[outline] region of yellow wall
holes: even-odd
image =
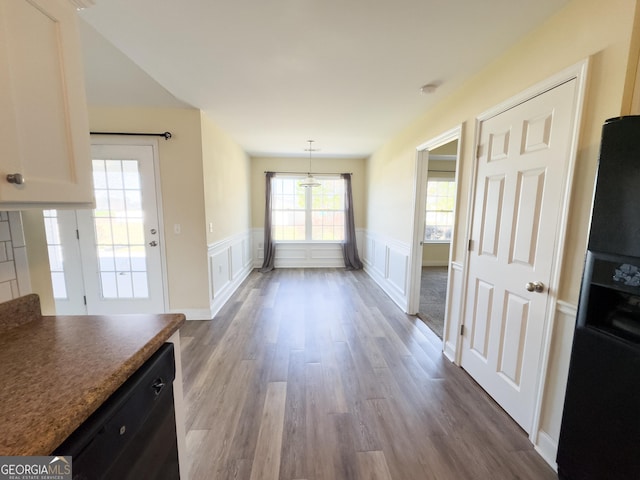
[[[460,161],[459,212],[456,228],[465,233],[467,222],[467,193],[470,187],[476,116],[523,90],[586,58],[591,57],[589,80],[571,202],[568,237],[569,253],[565,257],[560,298],[575,304],[577,300],[587,233],[601,128],[604,119],[628,112],[630,99],[625,97],[625,87],[629,81],[628,70],[634,73],[636,64],[629,65],[629,57],[636,58],[630,50],[636,0],[574,0],[556,15],[463,85],[461,89],[427,112],[369,158],[367,230],[408,243],[411,239],[413,189],[416,147],[457,125],[466,123],[462,140],[463,154]],[[460,235],[458,244],[454,246],[454,261],[462,261],[464,253],[464,235]]]
[[[284,172],[299,172],[306,175],[309,163],[308,158],[287,158],[265,157],[255,157],[251,159],[252,223],[253,228],[264,228],[265,190],[265,171]],[[352,191],[354,207],[354,222],[356,228],[363,228],[365,224],[366,212],[366,206],[365,175],[366,163],[365,159],[313,158],[312,163],[313,173],[352,173]]]
[[[200,111],[195,109],[129,108],[104,108],[90,107],[90,127],[93,131],[120,132],[160,132],[169,131],[173,134],[170,140],[158,139],[159,151],[162,203],[165,231],[165,246],[170,310],[209,308],[207,256],[203,178],[203,161]],[[181,234],[174,234],[174,224],[181,224]]]
[[[581,127],[568,223],[568,233],[558,298],[573,305],[577,303],[587,239],[602,123],[608,118],[630,113],[638,55],[639,32],[633,30],[634,25],[640,25],[635,0],[573,0],[562,10],[467,82],[455,93],[427,112],[369,158],[367,230],[410,244],[411,239],[413,190],[416,147],[460,124],[465,124],[462,140],[462,156],[460,160],[457,230],[460,234],[454,249],[453,261],[464,261],[466,225],[468,221],[468,197],[471,181],[476,116],[524,90],[585,59],[590,57],[589,75]],[[573,331],[574,318],[562,312],[554,326],[539,428],[554,442],[558,440]]]
[[[448,266],[450,251],[450,243],[424,243],[422,250],[422,266]]]
[[[207,233],[207,244],[226,238],[235,234],[247,232],[250,228],[251,215],[250,166],[249,156],[225,133],[216,126],[205,114],[201,112],[203,169],[205,208],[205,216],[203,220]]]

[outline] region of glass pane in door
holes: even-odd
[[[107,160],[93,159],[93,165],[96,208],[93,215],[96,240],[101,296],[105,299],[140,299],[149,298],[149,293],[144,232],[141,186],[138,160]]]
[[[58,214],[57,210],[43,210],[43,213],[48,250],[54,299],[68,299],[66,285],[64,264],[63,251],[58,221]]]

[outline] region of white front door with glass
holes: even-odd
[[[87,314],[161,313],[165,311],[164,282],[161,241],[154,163],[155,151],[154,145],[131,145],[93,144],[92,149],[94,186],[96,202],[96,210],[45,212],[45,217],[51,262],[57,313],[78,313],[78,279],[82,278],[83,291],[82,295]]]

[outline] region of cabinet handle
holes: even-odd
[[[18,185],[22,185],[26,182],[22,174],[18,173],[13,173],[15,174],[7,174],[6,179],[8,183],[10,183]]]
[[[157,378],[152,385],[152,389],[154,390],[155,394],[155,395],[159,395],[162,390],[165,386],[165,384],[162,378]]]

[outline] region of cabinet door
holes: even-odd
[[[10,208],[17,205],[48,204],[89,204],[93,202],[89,140],[89,132],[79,36],[74,8],[65,0],[0,0],[0,206]],[[24,184],[18,185],[7,182],[7,175],[18,173],[24,178]]]

